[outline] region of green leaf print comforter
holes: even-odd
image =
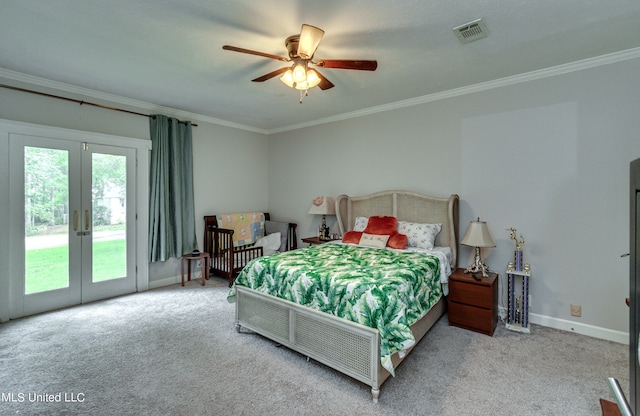
[[[380,330],[381,340],[380,350],[382,366],[395,376],[391,360],[391,354],[412,347],[416,342],[409,327],[423,317],[442,295],[439,258],[422,253],[373,248],[343,244],[322,244],[254,259],[244,268],[235,281],[235,285],[240,285]],[[229,301],[235,301],[235,286],[229,294]]]

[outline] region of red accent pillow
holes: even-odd
[[[370,217],[366,228],[363,232],[369,234],[384,235],[392,235],[397,233],[397,229],[398,223],[397,218],[392,216],[374,216]]]
[[[362,232],[354,231],[348,231],[343,235],[342,242],[344,243],[348,243],[359,244],[362,234]]]
[[[392,234],[387,242],[387,246],[391,248],[398,249],[406,249],[408,242],[408,236],[404,234],[397,233],[393,234]]]

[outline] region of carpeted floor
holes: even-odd
[[[369,387],[254,334],[236,332],[234,326],[234,305],[226,302],[227,287],[222,280],[214,278],[201,288],[196,280],[184,287],[177,285],[30,317],[0,324],[0,414],[189,415],[601,415],[598,398],[612,399],[605,381],[608,376],[617,377],[624,389],[628,389],[628,346],[533,325],[529,335],[507,331],[500,323],[493,338],[447,325],[446,315],[440,320],[390,379],[381,387],[380,403],[372,404]]]

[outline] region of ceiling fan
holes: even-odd
[[[325,32],[314,26],[303,24],[300,34],[290,36],[284,41],[288,52],[288,57],[284,57],[267,53],[237,47],[224,44],[223,49],[243,53],[255,55],[286,62],[292,62],[292,65],[281,68],[251,80],[255,82],[263,82],[282,74],[280,80],[288,86],[301,91],[301,103],[303,95],[307,95],[309,89],[318,86],[321,90],[331,89],[335,85],[325,77],[317,70],[309,68],[310,64],[323,68],[330,68],[360,70],[375,71],[377,67],[377,60],[331,60],[325,59],[314,61],[313,56]]]

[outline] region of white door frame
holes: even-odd
[[[12,277],[14,273],[16,252],[21,249],[18,245],[24,242],[13,239],[15,227],[24,227],[24,213],[11,213],[10,208],[10,186],[11,182],[9,164],[9,138],[12,133],[43,137],[64,140],[134,148],[137,154],[136,195],[135,199],[137,220],[135,226],[136,236],[136,279],[137,291],[145,291],[149,288],[148,271],[148,201],[149,187],[148,178],[151,141],[146,139],[131,138],[41,125],[0,119],[0,195],[9,195],[9,198],[0,198],[0,321],[7,321],[11,316],[11,311],[16,309],[13,298]],[[20,217],[17,222],[15,217]]]

